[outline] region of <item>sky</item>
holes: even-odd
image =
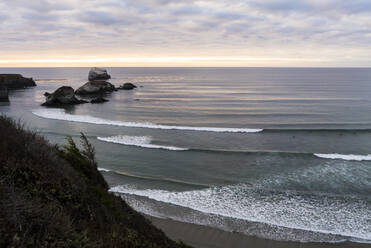
[[[290,67],[371,67],[371,0],[365,0],[48,0],[0,0],[0,67],[91,66],[249,66]]]

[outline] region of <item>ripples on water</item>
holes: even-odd
[[[371,69],[194,68],[110,68],[111,82],[117,85],[129,81],[141,86],[133,91],[118,91],[106,96],[111,102],[99,105],[86,104],[64,109],[50,109],[39,107],[44,99],[43,94],[65,84],[76,88],[86,82],[88,68],[13,69],[9,68],[0,72],[19,73],[38,79],[36,88],[12,92],[10,96],[11,105],[0,106],[2,113],[21,119],[54,142],[63,143],[66,135],[77,136],[82,130],[95,145],[102,172],[112,187],[111,191],[121,194],[137,210],[151,215],[217,227],[224,230],[235,231],[277,240],[316,241],[336,242],[347,240],[366,242],[371,239],[371,114]]]

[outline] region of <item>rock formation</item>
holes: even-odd
[[[36,84],[32,78],[26,78],[19,74],[0,74],[0,85],[2,85],[8,88],[9,89],[21,89],[23,88],[36,86]]]
[[[90,81],[103,80],[107,80],[111,78],[109,74],[108,74],[106,69],[94,67],[95,68],[91,68],[89,72],[88,79]]]
[[[111,92],[115,90],[115,86],[108,82],[104,81],[90,81],[85,84],[78,89],[77,89],[75,93],[78,95],[100,94],[103,93],[107,92]]]
[[[28,87],[32,87],[37,85],[36,84],[32,78],[26,78],[19,74],[0,74],[0,102],[3,101],[9,101],[8,94],[8,90],[21,89]]]
[[[74,90],[72,87],[66,86],[62,86],[52,93],[44,94],[46,97],[46,102],[41,105],[44,106],[54,106],[73,105],[78,104],[87,103],[86,101],[77,99],[75,95]]]

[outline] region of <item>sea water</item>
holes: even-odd
[[[371,242],[371,69],[321,68],[107,68],[112,77],[110,81],[117,86],[130,81],[139,87],[135,90],[113,92],[104,96],[109,102],[102,104],[86,104],[61,108],[48,108],[39,106],[44,100],[43,92],[51,92],[63,85],[71,86],[76,89],[87,81],[88,68],[1,68],[0,73],[18,73],[35,78],[38,87],[10,92],[10,104],[1,104],[0,112],[21,120],[54,143],[66,143],[66,136],[77,138],[82,131],[96,147],[99,169],[111,186],[111,191],[120,194],[133,208],[148,215],[211,226],[224,230],[244,233],[270,239],[309,242],[340,242],[346,240],[358,242]]]

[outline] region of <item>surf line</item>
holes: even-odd
[[[202,127],[184,126],[166,125],[142,122],[129,122],[123,121],[109,120],[91,116],[85,115],[72,115],[67,113],[62,109],[40,109],[31,112],[38,117],[49,119],[65,121],[84,123],[100,125],[109,125],[126,127],[155,129],[172,130],[197,131],[211,132],[230,133],[253,133],[262,132],[263,129],[237,128],[211,127]]]

